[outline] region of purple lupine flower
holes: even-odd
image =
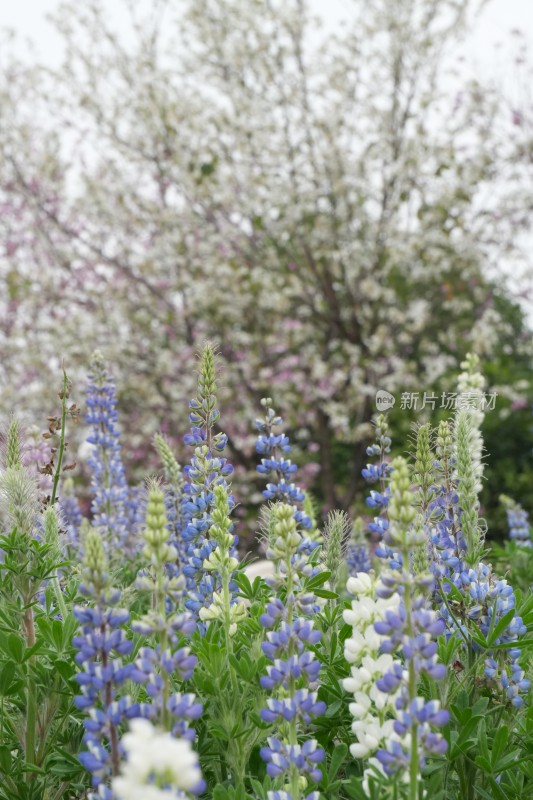
[[[211,514],[214,507],[214,487],[220,484],[228,488],[228,499],[230,511],[235,504],[226,480],[233,472],[233,467],[226,459],[218,454],[224,451],[228,437],[222,432],[214,433],[213,429],[220,416],[216,403],[215,363],[213,349],[207,344],[203,351],[198,380],[198,396],[189,402],[191,430],[184,438],[184,442],[195,449],[189,465],[184,468],[185,480],[183,491],[182,511],[184,520],[182,536],[186,544],[186,563],[182,571],[187,579],[187,598],[184,605],[197,616],[201,608],[207,608],[213,603],[213,593],[219,589],[220,576],[204,570],[204,562],[216,548],[217,543],[209,538],[208,533],[212,523]],[[230,555],[236,553],[237,539],[235,535]],[[230,586],[232,593],[237,587],[231,582]],[[202,631],[204,626],[200,623]]]
[[[529,548],[533,547],[533,541],[531,537],[528,513],[523,509],[521,505],[502,494],[500,501],[506,510],[509,529],[509,538],[519,546]]]
[[[198,718],[202,712],[202,706],[194,701],[194,696],[174,691],[174,683],[176,679],[182,682],[191,679],[198,657],[192,655],[188,646],[183,646],[181,637],[190,636],[196,628],[196,621],[189,612],[176,612],[184,596],[185,580],[183,576],[169,573],[166,566],[175,563],[176,552],[170,541],[170,535],[166,523],[164,494],[160,485],[155,480],[149,487],[146,515],[145,545],[142,552],[151,564],[137,579],[137,588],[152,593],[152,609],[132,625],[134,631],[155,640],[153,646],[142,647],[136,657],[131,676],[132,680],[145,686],[150,702],[141,705],[144,715],[160,723],[164,729],[175,735],[193,740],[196,732],[188,727],[190,721]]]
[[[379,460],[377,464],[367,464],[361,473],[367,483],[379,483],[379,490],[371,490],[366,502],[369,507],[380,511],[368,525],[368,532],[374,534],[380,539],[374,554],[379,558],[388,559],[392,569],[396,569],[397,565],[401,565],[401,556],[385,542],[388,528],[387,509],[390,494],[388,484],[392,469],[386,458],[390,452],[391,442],[386,415],[382,414],[377,417],[375,424],[375,443],[366,448],[366,452],[369,457],[377,457]],[[357,571],[369,571],[360,569]]]
[[[172,692],[166,697],[165,687],[173,679],[187,680],[191,677],[197,662],[196,656],[190,654],[190,649],[186,647],[181,648],[174,652],[168,649],[163,653],[160,647],[153,648],[145,647],[140,650],[130,679],[145,686],[151,702],[141,705],[144,715],[151,719],[162,719],[165,711],[170,714],[172,721],[171,731],[173,735],[193,741],[195,737],[195,731],[189,727],[189,722],[198,719],[203,711],[202,705],[196,702],[195,694],[176,692]]]
[[[277,778],[289,771],[291,764],[295,765],[301,775],[308,775],[315,782],[319,782],[323,774],[316,766],[324,760],[324,752],[315,739],[306,740],[302,745],[288,745],[274,737],[268,737],[268,746],[261,749],[260,754],[262,759],[266,762],[268,775],[272,778]]]
[[[108,555],[113,551],[131,553],[133,545],[133,533],[130,527],[131,520],[130,497],[121,455],[120,432],[117,424],[118,418],[116,392],[115,385],[106,368],[102,355],[98,352],[92,357],[86,403],[87,407],[86,420],[91,427],[91,432],[87,440],[94,448],[88,463],[92,471],[93,503],[92,501],[93,525],[101,529],[105,548]]]
[[[293,507],[286,503],[273,506],[271,510],[276,538],[269,546],[267,554],[275,563],[275,575],[271,582],[279,588],[283,585],[286,591],[285,603],[278,597],[271,599],[259,620],[268,631],[261,648],[271,663],[260,680],[261,687],[274,695],[267,698],[266,707],[261,710],[261,718],[278,729],[268,740],[268,747],[261,748],[261,756],[267,765],[267,772],[272,777],[286,776],[288,780],[298,775],[316,782],[321,780],[322,774],[317,765],[324,759],[324,752],[313,738],[302,742],[300,730],[310,725],[315,718],[326,713],[326,704],[317,698],[318,678],[321,665],[310,648],[321,640],[321,631],[315,630],[313,620],[300,614],[314,614],[316,598],[304,588],[303,578],[313,573],[307,561],[308,557],[300,551],[301,535],[298,531]],[[268,798],[287,796],[291,798],[289,794],[269,791]]]
[[[260,403],[265,409],[265,416],[263,420],[255,419],[255,428],[259,433],[256,443],[256,451],[262,457],[261,462],[256,468],[259,473],[276,479],[267,483],[262,495],[268,500],[286,502],[293,506],[296,521],[306,530],[311,530],[313,526],[312,520],[306,512],[298,507],[305,499],[305,493],[292,481],[292,477],[297,471],[298,467],[282,454],[291,452],[289,437],[282,433],[275,433],[275,429],[279,427],[283,421],[276,413],[271,406],[272,400],[268,398],[263,398]],[[300,549],[309,553],[318,546],[319,542],[310,537],[302,537]]]
[[[398,608],[385,609],[381,619],[374,623],[375,632],[384,638],[381,644],[381,652],[389,655],[400,654],[403,662],[395,661],[376,682],[376,689],[387,694],[396,694],[394,730],[395,735],[375,755],[388,776],[408,769],[412,763],[423,767],[428,753],[444,752],[447,743],[434,729],[446,724],[449,718],[448,712],[441,709],[438,701],[428,701],[417,695],[417,685],[423,673],[434,680],[441,680],[445,674],[444,665],[438,663],[436,638],[444,632],[446,623],[427,607],[426,591],[433,585],[433,576],[422,572],[413,574],[409,567],[409,554],[419,548],[425,548],[425,540],[412,525],[415,516],[410,489],[410,473],[405,459],[399,458],[393,462],[393,471],[391,476],[389,510],[390,524],[387,530],[385,543],[398,549],[401,557],[390,571],[385,573],[376,593],[379,597],[388,598],[397,591],[401,598]]]
[[[81,594],[88,598],[91,605],[74,607],[74,614],[80,623],[81,633],[72,640],[78,651],[75,660],[80,668],[77,679],[83,693],[75,698],[75,705],[87,714],[84,722],[85,732],[83,740],[87,750],[79,754],[80,763],[92,774],[92,786],[99,797],[111,800],[109,785],[112,776],[118,774],[120,757],[119,752],[118,726],[123,720],[143,716],[143,711],[139,704],[133,703],[127,694],[121,694],[125,682],[131,678],[134,667],[131,663],[123,664],[122,657],[130,655],[133,643],[126,638],[123,627],[129,620],[129,612],[119,607],[120,591],[111,588],[101,536],[97,530],[91,530],[87,535],[84,560],[85,566],[83,581],[80,587]]]

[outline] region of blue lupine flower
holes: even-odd
[[[391,466],[385,459],[390,452],[391,442],[386,416],[382,414],[377,417],[375,429],[376,442],[366,448],[367,455],[379,458],[379,464],[368,464],[362,471],[362,475],[368,483],[380,483],[380,490],[371,490],[366,502],[369,507],[379,510],[379,514],[368,525],[368,532],[379,536],[379,543],[375,551],[375,555],[380,558],[389,559],[389,566],[393,569],[398,569],[402,562],[402,556],[386,543],[386,534],[388,529],[387,510],[390,494],[388,484],[392,470]]]
[[[261,756],[267,764],[267,772],[272,777],[298,775],[318,782],[323,775],[317,766],[324,758],[324,752],[313,738],[300,744],[298,730],[326,712],[326,704],[317,698],[318,678],[321,665],[309,648],[320,641],[322,633],[314,628],[313,620],[296,614],[314,614],[316,603],[315,595],[303,589],[303,579],[313,574],[314,569],[308,562],[308,556],[300,551],[301,535],[298,531],[293,507],[286,503],[271,507],[276,540],[270,543],[267,554],[274,562],[276,575],[272,581],[279,589],[284,584],[286,591],[285,603],[278,597],[271,598],[260,618],[261,624],[268,629],[266,640],[262,644],[262,651],[272,663],[267,668],[267,673],[259,680],[264,689],[275,694],[267,699],[266,707],[261,710],[261,718],[284,732],[285,736],[275,735],[268,739],[268,747],[261,748]],[[290,797],[287,793],[270,792],[269,797]]]
[[[166,523],[164,494],[161,487],[156,481],[149,486],[146,516],[145,544],[143,551],[151,566],[138,577],[137,584],[139,589],[152,592],[152,609],[132,625],[134,631],[155,638],[155,645],[142,647],[137,654],[131,676],[132,680],[145,686],[151,703],[141,705],[144,715],[158,722],[174,735],[193,740],[195,735],[194,730],[189,729],[189,722],[200,717],[203,707],[194,701],[194,695],[185,695],[174,691],[174,680],[186,681],[191,678],[198,659],[195,655],[191,655],[190,648],[181,644],[180,637],[192,635],[196,627],[196,621],[189,612],[175,612],[183,598],[185,587],[185,578],[166,568],[175,563],[177,553],[170,542],[170,535]]]
[[[297,471],[297,466],[281,454],[291,452],[291,447],[289,439],[285,434],[274,432],[283,422],[271,406],[271,398],[263,398],[261,403],[265,409],[265,418],[261,420],[255,420],[255,428],[260,432],[256,441],[256,450],[258,454],[264,456],[256,468],[259,473],[266,475],[271,475],[276,479],[267,484],[263,494],[266,499],[288,503],[294,506],[294,512],[298,523],[307,530],[311,529],[313,524],[311,518],[297,506],[305,500],[305,493],[292,481],[292,477]],[[309,552],[317,546],[318,542],[305,538],[302,542],[302,548]]]
[[[117,423],[118,417],[115,385],[108,373],[103,359],[100,353],[95,353],[91,362],[86,402],[87,407],[86,420],[92,429],[87,441],[95,447],[89,461],[92,472],[91,484],[94,496],[92,504],[93,524],[102,530],[104,545],[108,554],[112,552],[131,552],[133,545],[133,532],[131,524],[134,513],[132,506],[133,500],[130,496],[121,455],[120,432]]]
[[[476,622],[485,637],[515,604],[514,591],[505,580],[500,580],[493,575],[491,566],[480,562],[473,566],[466,562],[466,543],[461,528],[462,512],[456,487],[456,479],[452,479],[452,439],[446,423],[441,423],[437,439],[437,454],[440,458],[435,463],[438,473],[442,478],[442,484],[435,487],[435,496],[430,508],[430,541],[432,548],[431,570],[439,582],[439,592],[448,595],[453,585],[464,598],[463,618]],[[529,685],[518,662],[520,651],[519,647],[500,652],[497,661],[488,650],[485,662],[485,677],[509,701],[517,708],[524,704],[520,694],[528,691]],[[464,637],[469,635],[468,629],[457,615],[451,616],[448,605],[440,594],[441,604],[440,614],[446,623],[448,635],[460,629]],[[525,633],[526,629],[520,617],[516,614],[496,642],[512,643]],[[474,649],[479,649],[479,645],[473,643]]]
[[[397,592],[401,598],[398,609],[385,609],[382,619],[374,622],[374,630],[382,637],[381,650],[384,654],[402,654],[402,663],[396,661],[376,682],[377,689],[387,694],[396,693],[394,731],[400,739],[388,742],[386,747],[377,750],[376,756],[388,776],[407,769],[412,762],[411,748],[416,747],[416,763],[424,767],[426,755],[445,752],[447,742],[432,729],[447,724],[449,717],[448,712],[441,709],[438,701],[427,701],[416,693],[420,677],[424,674],[437,681],[445,677],[445,666],[437,662],[437,638],[445,631],[445,621],[428,608],[425,594],[433,583],[433,576],[425,573],[412,574],[409,567],[409,553],[425,545],[425,541],[412,526],[415,516],[410,489],[410,475],[405,459],[398,458],[394,462],[394,469],[391,477],[389,510],[390,524],[387,528],[385,545],[399,547],[401,557],[391,571],[383,574],[381,584],[375,592],[379,597],[388,598]]]
[[[73,638],[73,644],[78,650],[75,660],[80,668],[77,679],[82,691],[81,695],[75,698],[76,707],[86,712],[84,742],[88,750],[79,754],[79,758],[84,767],[92,773],[92,786],[99,796],[107,800],[111,795],[108,785],[112,776],[118,773],[119,753],[118,726],[123,720],[143,716],[143,709],[125,694],[120,695],[124,683],[131,678],[134,667],[131,663],[123,664],[122,657],[130,655],[133,643],[125,637],[123,627],[129,620],[129,612],[118,607],[121,593],[110,586],[101,537],[97,530],[90,530],[86,540],[84,578],[79,590],[93,605],[74,607],[74,613],[81,626],[81,634]]]
[[[533,541],[531,538],[528,513],[517,503],[510,498],[503,495],[499,497],[506,510],[509,529],[509,538],[520,546],[529,548],[533,547]]]
[[[198,719],[203,711],[202,705],[196,702],[195,694],[183,694],[179,692],[172,692],[167,696],[165,689],[172,679],[186,680],[191,677],[197,662],[196,656],[190,654],[190,649],[184,646],[173,652],[169,649],[163,652],[159,646],[155,648],[146,647],[141,649],[135,662],[135,667],[131,674],[131,679],[146,686],[151,702],[141,706],[145,716],[152,719],[162,719],[165,711],[169,713],[172,719],[171,731],[174,736],[194,740],[195,731],[189,727],[189,722]]]
[[[268,746],[261,749],[260,753],[261,757],[267,764],[267,773],[272,778],[276,778],[289,771],[291,763],[295,765],[301,775],[308,775],[315,782],[320,782],[323,773],[315,766],[324,760],[324,751],[318,747],[317,741],[313,739],[308,740],[301,745],[288,745],[274,737],[268,737]]]
[[[445,595],[449,595],[452,585],[460,592],[464,600],[466,618],[477,623],[482,633],[486,638],[506,613],[515,607],[514,589],[505,580],[499,579],[493,574],[491,566],[481,561],[473,566],[466,562],[467,550],[461,527],[462,510],[459,504],[459,496],[456,485],[457,479],[452,479],[452,439],[445,422],[439,426],[436,469],[442,480],[442,484],[435,487],[436,493],[431,509],[433,523],[430,539],[433,550],[433,556],[430,566]],[[489,650],[485,662],[485,677],[515,707],[523,706],[523,699],[520,695],[528,691],[529,684],[523,677],[523,673],[518,661],[521,652],[518,646],[501,652],[497,661]],[[527,630],[520,616],[515,614],[494,644],[517,642]],[[446,623],[448,634],[457,630],[459,624],[464,635],[468,636],[468,630],[461,625],[461,620],[451,616],[448,606],[441,597],[440,614]],[[514,509],[517,505],[507,498],[503,498],[504,504]]]
[[[216,405],[216,391],[214,353],[210,345],[205,345],[198,380],[198,397],[189,401],[191,430],[184,438],[185,443],[195,448],[190,464],[184,468],[186,481],[183,487],[182,513],[184,520],[184,527],[181,534],[186,544],[186,563],[182,571],[187,579],[187,598],[184,605],[194,614],[198,614],[201,608],[207,608],[213,603],[213,593],[219,589],[219,575],[205,571],[204,564],[216,547],[216,541],[208,539],[208,531],[212,524],[211,513],[214,507],[214,487],[219,484],[228,487],[226,479],[233,473],[233,468],[224,457],[217,455],[225,449],[228,437],[222,432],[214,434],[213,427],[220,415]],[[236,502],[228,490],[230,511]],[[232,556],[236,551],[237,540],[235,535],[231,551]],[[232,591],[236,589],[232,582],[230,586]]]

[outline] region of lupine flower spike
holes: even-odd
[[[160,434],[155,434],[154,439],[154,444],[158,452],[163,465],[165,482],[163,487],[165,498],[165,508],[167,520],[167,527],[170,533],[170,542],[177,552],[177,558],[176,571],[182,571],[187,559],[187,549],[183,534],[186,523],[186,518],[183,512],[183,499],[184,479],[182,471],[175,457],[167,440]]]
[[[382,619],[374,623],[374,630],[381,636],[387,637],[381,642],[381,653],[402,656],[402,662],[395,662],[375,684],[380,691],[397,694],[393,729],[396,736],[377,751],[377,759],[387,775],[406,773],[409,781],[409,799],[414,800],[419,796],[420,769],[424,767],[427,755],[439,755],[446,751],[446,742],[437,729],[448,722],[448,712],[441,709],[438,701],[426,699],[418,694],[419,681],[423,672],[429,679],[440,680],[446,675],[444,666],[438,663],[436,638],[445,631],[445,623],[428,607],[426,595],[433,585],[433,576],[427,572],[412,573],[409,566],[411,553],[427,546],[424,530],[415,524],[416,512],[410,487],[411,479],[407,462],[401,457],[393,461],[390,485],[389,526],[385,537],[388,544],[401,554],[403,567],[383,573],[376,594],[386,600],[396,593],[402,597],[397,611],[387,610]]]
[[[350,751],[355,758],[365,759],[373,756],[379,747],[385,747],[389,740],[396,738],[390,716],[394,708],[396,694],[383,691],[377,687],[376,681],[395,666],[392,654],[381,653],[381,644],[385,638],[374,629],[374,623],[383,620],[386,611],[397,613],[401,597],[396,591],[387,598],[376,597],[376,579],[374,574],[360,573],[349,578],[347,584],[348,593],[355,596],[350,608],[344,611],[343,616],[346,623],[352,626],[352,634],[344,643],[346,661],[352,665],[351,676],[343,681],[344,689],[355,696],[349,710],[354,718],[352,729],[357,738],[355,743],[350,746]]]
[[[268,500],[281,501],[293,505],[296,522],[309,532],[313,526],[312,518],[302,508],[305,498],[305,493],[293,482],[293,478],[298,468],[290,459],[285,457],[291,450],[291,446],[288,436],[280,432],[276,432],[283,422],[282,418],[278,416],[272,406],[272,398],[263,398],[260,403],[265,409],[265,418],[255,420],[255,426],[259,433],[256,443],[256,451],[262,457],[261,462],[256,468],[258,472],[271,479],[263,491],[263,496]],[[309,538],[309,549],[316,547],[318,543]]]
[[[379,512],[368,526],[368,531],[379,537],[378,545],[375,551],[375,555],[381,558],[388,559],[392,568],[401,566],[401,557],[385,543],[384,537],[388,527],[387,508],[389,496],[388,482],[391,474],[391,467],[386,457],[390,452],[391,442],[388,423],[386,415],[381,414],[376,418],[375,427],[375,443],[369,446],[366,451],[367,455],[379,458],[377,464],[368,464],[362,471],[363,478],[370,484],[378,484],[380,490],[371,490],[366,500],[367,505]]]
[[[346,553],[352,530],[352,526],[346,512],[334,511],[329,514],[325,525],[323,537],[324,539],[322,562],[326,570],[330,572],[329,585],[333,591],[338,591],[338,587],[345,563]]]
[[[190,635],[196,628],[194,617],[189,613],[177,613],[176,609],[184,594],[185,582],[183,576],[174,574],[174,570],[167,570],[167,565],[175,563],[176,551],[169,541],[169,532],[166,526],[164,495],[157,482],[152,482],[149,487],[146,517],[145,544],[143,552],[150,565],[137,580],[138,588],[152,593],[152,610],[132,626],[135,631],[146,636],[154,636],[155,642],[154,647],[143,647],[139,652],[132,675],[133,680],[145,685],[151,702],[143,705],[143,714],[159,722],[160,727],[176,736],[194,739],[194,730],[189,728],[189,722],[198,718],[202,712],[202,706],[195,702],[195,695],[173,691],[174,680],[186,681],[192,676],[197,659],[187,646],[180,646],[179,635]],[[172,600],[169,611],[166,601],[169,596]]]
[[[215,354],[209,343],[203,350],[198,380],[198,395],[189,402],[189,419],[192,425],[191,432],[184,437],[184,442],[194,448],[194,454],[184,470],[186,481],[183,488],[184,498],[182,507],[186,522],[183,535],[187,544],[187,562],[184,571],[188,581],[186,607],[197,615],[201,608],[212,606],[214,593],[219,587],[212,572],[205,570],[204,563],[218,544],[209,538],[209,532],[212,522],[211,514],[214,507],[214,486],[221,485],[227,487],[226,479],[233,473],[233,467],[220,455],[227,445],[227,437],[223,432],[214,433],[214,427],[220,416],[217,406],[215,372]],[[234,498],[228,494],[230,511],[234,505]],[[234,536],[234,547],[238,542]]]
[[[228,490],[225,485],[217,485],[214,489],[214,508],[211,516],[212,522],[209,532],[210,539],[216,543],[216,547],[204,561],[204,569],[209,572],[216,573],[218,577],[219,591],[213,593],[213,603],[208,607],[201,608],[199,614],[200,619],[204,622],[216,619],[222,619],[226,636],[226,645],[229,655],[232,650],[230,638],[235,634],[238,623],[245,619],[247,615],[246,607],[243,602],[233,600],[231,592],[231,585],[232,575],[238,565],[238,559],[231,553],[235,553],[234,536],[231,532],[233,526],[229,517],[230,509]]]
[[[126,760],[119,775],[112,780],[112,789],[116,800],[183,800],[191,794],[196,795],[201,794],[205,788],[205,783],[202,779],[197,757],[189,741],[172,737],[168,732],[157,730],[147,719],[136,719],[131,722],[129,732],[123,736],[123,747],[126,754]]]
[[[102,540],[98,531],[91,529],[86,536],[83,579],[79,592],[89,600],[88,605],[75,606],[74,613],[81,626],[81,633],[72,640],[78,651],[76,661],[80,668],[77,678],[83,693],[75,699],[76,705],[86,713],[84,742],[87,748],[79,757],[83,765],[92,775],[93,796],[107,800],[114,800],[109,784],[112,777],[118,775],[120,763],[119,736],[119,724],[124,720],[139,716],[142,712],[141,708],[132,702],[128,694],[122,694],[124,683],[132,677],[133,664],[122,664],[122,657],[131,654],[132,642],[125,637],[124,628],[130,616],[128,611],[119,607],[121,593],[111,586]]]
[[[104,547],[109,555],[113,552],[126,552],[133,554],[133,545],[134,532],[130,524],[135,513],[135,509],[131,508],[129,493],[121,455],[120,432],[117,423],[118,417],[115,385],[108,373],[102,355],[96,351],[91,361],[86,403],[87,407],[86,420],[91,427],[91,432],[87,440],[94,448],[89,461],[92,473],[93,504],[92,502],[93,522],[102,531]]]
[[[302,536],[298,530],[292,505],[282,503],[272,506],[272,540],[266,556],[274,561],[277,581],[285,584],[286,594],[285,604],[277,597],[272,599],[260,621],[268,629],[267,640],[262,646],[263,651],[272,663],[267,669],[267,674],[260,679],[262,687],[275,695],[267,700],[267,706],[261,713],[263,720],[275,726],[273,735],[268,737],[268,746],[261,749],[261,756],[267,764],[267,771],[271,778],[283,778],[286,782],[282,790],[268,792],[268,800],[301,800],[309,780],[317,782],[323,777],[318,765],[324,758],[324,752],[313,737],[301,743],[301,735],[313,718],[325,714],[325,703],[317,699],[318,674],[320,667],[312,651],[307,648],[318,643],[321,637],[320,632],[314,630],[309,614],[316,599],[301,589],[302,574],[297,572],[302,566],[302,554],[295,560],[300,547]],[[318,800],[320,792],[312,791],[305,796],[305,800]]]

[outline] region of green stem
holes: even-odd
[[[166,618],[164,580],[164,563],[158,563],[157,568],[153,602],[158,613],[162,618]],[[168,674],[165,670],[161,670],[161,677],[163,681],[162,696],[162,726],[165,731],[171,731],[172,727],[172,721],[170,713],[167,707],[170,694],[170,679]],[[168,642],[166,628],[159,633],[159,644],[162,658],[167,650]]]
[[[55,504],[57,496],[57,491],[61,472],[65,446],[66,421],[67,413],[67,397],[68,379],[65,370],[63,370],[62,412],[61,417],[61,424],[60,441],[58,451],[56,468],[53,480],[52,492],[50,502],[51,507]]]
[[[231,621],[230,605],[231,599],[229,587],[230,581],[230,576],[226,567],[222,571],[222,581],[224,612],[224,628],[226,649],[227,668],[231,676],[232,688],[236,699],[238,691],[238,685],[235,671],[229,662],[229,658],[233,651],[233,645],[232,638],[230,633]]]
[[[33,656],[27,661],[26,712],[25,753],[26,762],[31,765],[36,765],[36,754],[35,747],[36,735],[37,707],[36,688],[32,668],[34,664],[34,658]],[[26,609],[24,617],[24,626],[25,630],[27,647],[30,648],[34,646],[36,641],[35,636],[35,631],[33,613],[31,606]],[[31,782],[35,777],[35,773],[27,772],[27,782]]]
[[[409,800],[417,800],[419,779],[418,737],[417,739],[418,726],[415,721],[411,727],[411,752],[409,772]],[[412,621],[412,589],[411,584],[407,583],[404,590],[404,603],[406,615],[407,631],[409,638],[414,636]],[[415,699],[417,695],[417,679],[414,662],[410,658],[408,670],[408,686],[409,700],[411,701]]]
[[[292,800],[300,800],[299,772],[296,765],[291,764],[289,775],[291,790],[291,796]],[[298,742],[297,719],[292,719],[288,726],[288,739],[289,745],[296,745]],[[289,553],[286,560],[287,574],[287,582],[286,586],[287,594],[287,599],[292,594],[293,586],[293,581],[291,557]],[[292,625],[293,611],[293,607],[292,603],[286,603],[287,611],[287,621],[288,625]],[[295,689],[295,679],[291,676],[289,680],[288,691],[289,697],[293,696]],[[293,648],[290,644],[288,653],[289,659],[293,654]]]
[[[120,771],[120,764],[119,741],[117,729],[115,725],[111,722],[110,727],[110,748],[112,775],[114,777],[118,775]],[[112,684],[109,680],[105,685],[104,695],[106,708],[109,708],[113,701],[113,688]],[[102,648],[101,655],[102,665],[104,669],[108,666],[108,653]],[[104,622],[101,627],[101,633],[103,637],[106,632],[106,626]]]

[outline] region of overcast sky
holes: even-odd
[[[498,75],[508,60],[505,48],[499,53],[494,47],[495,43],[508,41],[510,31],[517,28],[523,31],[529,41],[533,44],[533,0],[491,0],[482,13],[472,38],[472,46],[469,50],[478,67],[487,75]],[[59,39],[46,19],[47,13],[54,11],[60,6],[60,0],[0,0],[0,27],[10,27],[23,37],[32,39],[36,47],[33,51],[40,55],[45,63],[52,65],[58,64],[61,54],[61,47]],[[334,24],[347,15],[354,0],[310,0],[312,7],[330,24]],[[119,4],[118,0],[105,0],[105,4],[116,14]]]

